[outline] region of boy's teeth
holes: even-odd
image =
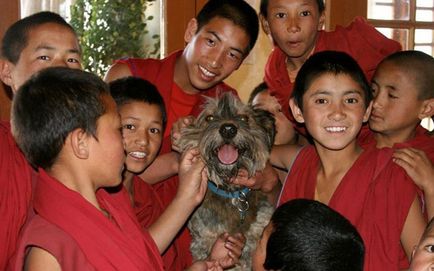
[[[209,71],[201,66],[199,66],[202,72],[207,76],[211,77],[215,76],[215,74]]]
[[[145,157],[146,155],[146,153],[142,152],[130,152],[130,156],[134,156],[133,157],[141,159]]]
[[[330,132],[342,132],[346,130],[346,127],[326,127],[326,130]]]

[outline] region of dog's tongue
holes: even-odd
[[[218,152],[218,157],[221,163],[228,165],[234,163],[238,158],[238,150],[233,146],[229,144],[226,144],[221,147],[220,148]]]

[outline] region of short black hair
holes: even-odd
[[[12,109],[12,129],[13,135],[18,145],[25,155],[27,159],[33,166],[48,169],[54,164],[63,146],[68,135],[74,130],[80,128],[96,138],[97,120],[107,111],[103,102],[103,96],[110,95],[108,85],[95,75],[80,70],[61,67],[51,67],[34,74],[19,90],[13,100]]]
[[[365,105],[367,108],[373,97],[372,90],[362,70],[356,61],[349,55],[347,53],[335,51],[324,51],[316,53],[307,59],[300,69],[297,75],[293,89],[292,98],[293,96],[295,102],[302,111],[303,109],[303,96],[314,80],[320,76],[326,74],[335,74],[333,75],[344,74],[349,76],[363,89]]]
[[[146,80],[136,77],[131,76],[112,81],[109,84],[111,94],[115,101],[118,107],[127,103],[134,101],[142,102],[158,106],[160,110],[162,116],[163,128],[164,129],[166,125],[167,119],[166,111],[164,101],[162,97],[158,91],[155,85]]]
[[[72,26],[67,23],[61,16],[55,13],[47,11],[42,11],[44,12],[39,12],[19,20],[10,26],[3,37],[1,51],[2,49],[2,57],[14,64],[18,62],[22,51],[28,44],[28,33],[38,26],[49,23],[57,24],[65,27],[71,30],[75,34],[76,34]]]
[[[254,46],[258,36],[259,28],[259,20],[257,15],[255,9],[243,0],[209,0],[199,12],[196,17],[198,24],[198,31],[205,25],[214,18],[218,17],[230,20],[236,25],[242,28],[246,33],[249,37],[249,45],[246,49],[246,56]]]
[[[362,271],[364,260],[364,246],[363,241],[356,229],[347,219],[326,205],[314,200],[302,199],[297,199],[286,202],[276,209],[271,219],[273,230],[267,243],[266,256],[264,267],[268,269],[288,271],[290,270],[309,271],[319,270],[326,271]]]
[[[260,14],[266,18],[267,18],[267,11],[269,0],[261,0],[260,7]],[[324,13],[325,7],[324,0],[316,0],[318,8],[320,15],[323,11]]]
[[[251,105],[256,96],[264,91],[268,90],[268,86],[267,86],[266,82],[262,82],[256,86],[251,93],[248,100],[248,104]]]
[[[418,91],[418,96],[419,100],[431,99],[434,98],[434,58],[427,54],[420,51],[410,50],[402,51],[396,52],[386,57],[378,66],[379,68],[382,63],[392,63],[396,65],[400,70],[413,77],[411,79]]]

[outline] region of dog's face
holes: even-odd
[[[209,179],[217,185],[230,190],[229,180],[237,175],[239,169],[245,169],[251,177],[256,171],[264,168],[273,144],[275,132],[274,120],[271,114],[265,111],[253,108],[244,104],[231,93],[223,93],[220,98],[209,98],[206,103],[204,109],[192,125],[183,129],[181,138],[177,143],[182,151],[190,147],[198,147],[207,166],[208,170]]]

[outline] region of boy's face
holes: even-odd
[[[55,66],[63,66],[77,69],[81,69],[81,58],[79,44],[76,36],[71,30],[62,25],[51,23],[46,23],[33,28],[27,33],[27,45],[21,52],[18,62],[14,64],[6,60],[3,62],[3,66],[1,70],[2,81],[11,87],[14,94],[22,84],[36,72],[45,68]]]
[[[271,222],[264,228],[260,241],[259,239],[257,243],[255,249],[252,253],[252,270],[255,271],[265,271],[264,267],[263,266],[265,262],[266,256],[266,249],[269,238],[273,230],[273,226]]]
[[[185,34],[185,41],[188,43],[184,52],[188,76],[190,87],[198,91],[208,89],[223,81],[226,78],[234,71],[238,69],[246,55],[250,39],[247,33],[240,27],[234,24],[230,20],[218,17],[212,19],[197,32],[197,22],[194,18],[190,21]]]
[[[422,239],[418,245],[413,252],[413,255],[410,267],[410,270],[415,271],[425,271],[434,270],[434,233],[432,228]]]
[[[291,123],[286,116],[282,113],[282,108],[276,97],[270,95],[269,90],[264,90],[256,95],[252,102],[253,107],[268,111],[274,116],[276,129],[276,134],[274,144],[278,145],[282,144],[286,144],[291,143],[295,136],[295,132]]]
[[[310,86],[303,96],[303,113],[291,98],[290,102],[291,108],[295,118],[298,122],[304,122],[307,129],[313,138],[316,146],[330,150],[341,150],[355,142],[356,137],[360,130],[363,122],[367,121],[370,113],[370,107],[366,108],[364,101],[364,93],[360,86],[349,76],[345,74],[336,74],[326,73],[313,80]]]
[[[92,178],[97,181],[99,187],[115,186],[121,183],[125,157],[121,134],[120,130],[121,124],[120,118],[116,108],[116,105],[113,99],[110,95],[104,95],[102,99],[104,103],[106,110],[105,114],[100,117],[97,122],[97,126],[96,135],[97,139],[93,139],[90,148],[89,153],[92,158],[90,166],[94,173]],[[100,166],[104,164],[104,168]]]
[[[159,106],[142,102],[134,101],[121,105],[118,110],[121,117],[122,128],[125,152],[126,152],[126,159],[125,163],[128,171],[137,174],[143,172],[153,161],[158,153],[162,141],[163,131],[162,115]]]
[[[267,11],[267,18],[261,17],[261,23],[265,32],[271,36],[275,44],[286,54],[289,59],[301,59],[303,63],[308,57],[315,46],[318,31],[322,29],[325,18],[324,12],[320,14],[316,0],[269,0]]]
[[[369,120],[369,126],[375,132],[392,136],[398,136],[402,134],[410,134],[415,128],[420,121],[419,116],[424,101],[418,99],[418,90],[415,85],[414,80],[410,74],[403,71],[392,62],[383,62],[377,69],[372,80],[372,86],[374,93],[374,99],[372,113]]]

